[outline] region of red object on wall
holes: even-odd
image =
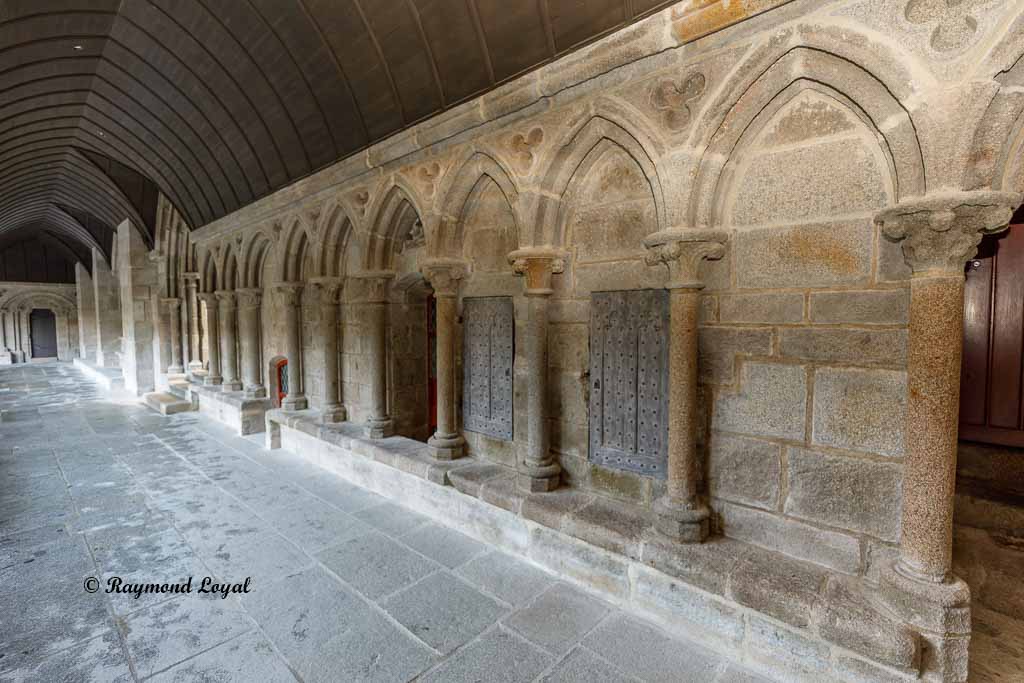
[[[276,398],[276,407],[280,407],[284,399],[288,394],[287,373],[288,361],[285,359],[278,361],[275,367],[278,391]]]
[[[987,237],[982,241],[977,257],[967,264],[965,291],[963,352],[960,405],[960,439],[1011,446],[1024,446],[1024,401],[1022,397],[1024,362],[1024,216],[1017,214],[1008,232]]]

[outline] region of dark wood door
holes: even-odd
[[[1024,367],[1024,221],[1017,223],[1018,215],[1007,233],[984,238],[977,257],[967,264],[965,290],[963,359],[961,380],[960,439],[1024,447],[1024,403],[1022,399],[1022,371]]]
[[[54,312],[44,309],[34,309],[30,314],[30,327],[32,354],[32,358],[54,358],[58,356],[57,349],[56,322]]]

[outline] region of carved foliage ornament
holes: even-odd
[[[437,260],[426,262],[420,269],[431,284],[437,296],[456,296],[460,281],[466,276],[467,268],[463,262],[452,260]]]
[[[552,275],[564,272],[565,266],[565,256],[563,252],[539,248],[535,249],[526,248],[512,252],[508,257],[514,273],[524,276],[526,283],[526,295],[547,295],[552,293]]]
[[[648,251],[645,260],[648,266],[666,265],[670,272],[670,288],[699,288],[703,286],[699,278],[699,267],[703,260],[717,260],[725,257],[727,234],[722,230],[685,228],[659,232],[648,236],[643,242]]]
[[[1022,194],[984,191],[953,194],[907,201],[877,214],[874,220],[888,239],[902,241],[905,259],[915,273],[936,272],[960,275],[966,262],[974,257],[983,235],[1005,231],[1014,210],[1022,203]]]
[[[703,74],[698,72],[689,75],[680,82],[672,79],[664,79],[657,82],[650,94],[650,105],[660,113],[662,123],[665,128],[673,132],[681,131],[689,125],[693,117],[693,112],[691,108],[704,93],[706,86],[706,80]]]

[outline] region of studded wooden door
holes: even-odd
[[[464,299],[463,322],[464,337],[463,344],[463,421],[465,430],[484,434],[503,440],[511,440],[513,436],[513,372],[514,350],[514,311],[512,299],[508,297],[485,297]]]
[[[667,290],[637,290],[614,292],[597,292],[592,295],[590,330],[590,460],[599,465],[661,478],[666,477],[668,425],[668,344],[669,299]]]

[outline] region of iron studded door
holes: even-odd
[[[465,298],[463,314],[464,326],[463,357],[463,419],[466,430],[480,433],[504,440],[513,439],[513,374],[514,352],[514,309],[511,297]]]
[[[669,296],[667,290],[636,290],[613,292],[594,292],[591,302],[590,340],[590,460],[603,466],[661,478],[666,477],[668,426],[668,345]]]

